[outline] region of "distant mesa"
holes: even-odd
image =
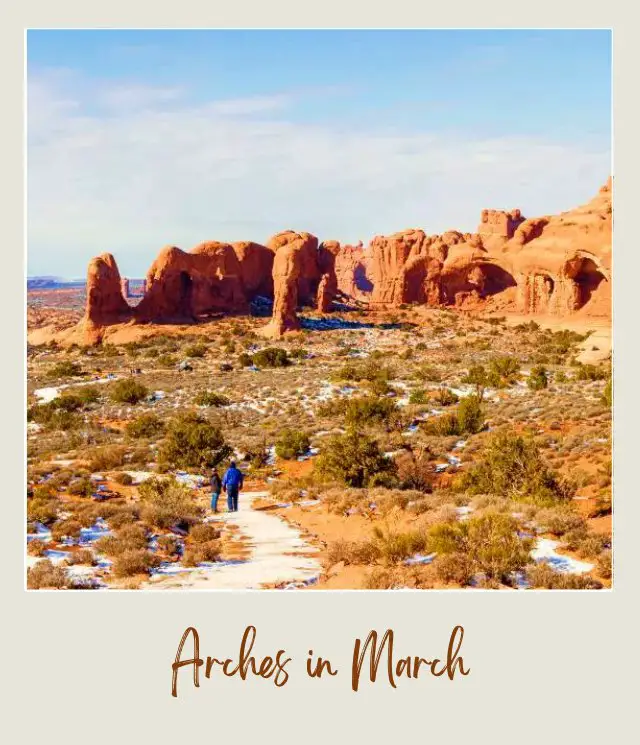
[[[131,279],[120,276],[114,257],[107,253],[91,260],[87,274],[85,315],[72,336],[88,344],[100,343],[107,328],[116,324],[193,323],[227,314],[248,314],[252,300],[273,301],[272,318],[260,332],[271,339],[301,328],[298,313],[301,306],[314,306],[320,313],[331,313],[337,301],[374,309],[389,309],[411,304],[479,310],[500,308],[526,314],[563,316],[577,313],[597,317],[611,318],[611,276],[612,187],[611,178],[589,203],[558,215],[525,219],[520,210],[482,210],[477,234],[452,231],[430,236],[420,229],[409,229],[387,236],[375,236],[368,245],[342,245],[336,240],[321,241],[310,233],[285,229],[262,244],[246,241],[231,244],[214,241],[203,242],[187,252],[170,245],[162,249],[148,271],[143,284],[134,289]],[[134,308],[126,300],[142,296]]]

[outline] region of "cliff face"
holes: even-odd
[[[114,257],[107,253],[90,261],[87,277],[87,306],[81,325],[86,343],[98,343],[103,327],[132,320],[138,322],[193,322],[216,313],[248,313],[250,300],[259,295],[274,298],[273,318],[263,332],[270,337],[301,327],[295,311],[300,305],[315,305],[320,312],[329,312],[337,296],[379,309],[415,303],[433,306],[479,307],[492,296],[508,297],[520,313],[565,315],[580,312],[588,315],[611,317],[611,270],[612,188],[610,179],[594,199],[579,208],[557,215],[526,219],[519,211],[482,210],[477,234],[453,231],[431,236],[416,228],[385,236],[377,236],[366,246],[342,246],[336,241],[319,242],[311,233],[286,230],[274,236],[264,245],[251,242],[228,243],[205,242],[186,252],[172,246],[164,247],[148,271],[144,298],[135,310],[129,307],[121,292],[121,280]]]

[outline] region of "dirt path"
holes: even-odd
[[[203,590],[226,589],[258,589],[265,586],[309,584],[317,579],[321,572],[320,561],[308,555],[318,550],[303,539],[299,531],[276,515],[269,511],[254,509],[253,500],[267,496],[269,492],[242,492],[240,500],[240,510],[236,513],[222,513],[219,519],[237,527],[251,550],[248,559],[242,561],[213,563],[190,570],[185,569],[175,574],[157,574],[143,587],[155,589],[184,589]]]

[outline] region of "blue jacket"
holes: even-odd
[[[237,488],[238,489],[242,488],[244,478],[242,472],[236,467],[230,467],[224,475],[222,485],[227,489]]]

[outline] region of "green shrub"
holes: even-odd
[[[462,378],[462,382],[466,384],[473,385],[476,387],[476,394],[479,398],[483,398],[484,390],[489,384],[489,376],[486,369],[483,365],[472,365],[466,375]]]
[[[479,398],[475,396],[467,396],[459,402],[456,412],[460,434],[474,434],[480,432],[484,427],[484,409]]]
[[[416,554],[424,551],[427,546],[427,535],[419,530],[400,531],[379,526],[373,528],[373,540],[378,549],[378,553],[382,561],[388,564],[392,564],[400,562]]]
[[[207,351],[207,345],[200,343],[189,345],[183,350],[186,357],[193,358],[203,358]]]
[[[163,420],[155,414],[150,412],[141,415],[135,419],[127,423],[125,430],[128,436],[135,439],[144,438],[153,438],[164,432],[165,426]]]
[[[347,363],[331,375],[331,380],[338,382],[345,381],[367,381],[371,383],[375,381],[382,382],[388,382],[394,378],[394,372],[388,367],[382,366],[378,360],[371,359],[364,363],[355,363],[351,362]]]
[[[521,436],[509,431],[502,431],[493,435],[485,447],[482,455],[484,459],[467,471],[462,478],[462,485],[470,494],[493,494],[505,496],[515,499],[530,499],[543,503],[553,501],[567,496],[566,487],[548,467],[542,458],[537,444],[530,438]]]
[[[253,365],[253,358],[248,353],[244,352],[239,355],[238,360],[239,364],[243,367],[248,367]]]
[[[427,391],[423,389],[415,389],[410,392],[409,398],[409,403],[414,404],[421,405],[429,403],[429,397]]]
[[[50,402],[39,404],[35,404],[27,409],[27,421],[33,421],[39,423],[48,430],[53,431],[64,431],[78,428],[82,419],[74,412],[82,406],[75,397],[67,396],[65,397],[59,397]],[[62,406],[59,404],[62,400]]]
[[[113,401],[117,403],[123,403],[136,404],[147,396],[149,392],[147,387],[132,378],[126,378],[114,382],[110,387],[110,395]]]
[[[430,530],[428,536],[428,550],[443,555],[452,554],[466,556],[471,563],[474,573],[483,573],[487,578],[509,583],[511,573],[523,569],[529,561],[529,556],[533,543],[532,539],[520,537],[518,533],[518,523],[511,515],[497,512],[488,512],[484,514],[456,523],[435,524]]]
[[[27,516],[30,521],[35,521],[40,522],[45,525],[50,525],[57,519],[60,502],[56,499],[35,497],[27,501]]]
[[[360,427],[370,424],[382,424],[388,422],[397,411],[397,407],[393,400],[386,398],[378,398],[374,396],[364,396],[348,400],[345,410],[345,421],[348,426],[356,426]]]
[[[275,451],[277,456],[286,460],[290,460],[306,453],[310,446],[310,441],[307,434],[298,430],[288,429],[284,429],[275,444]]]
[[[536,366],[531,369],[529,377],[527,379],[527,384],[530,389],[536,391],[546,388],[548,384],[546,369],[542,365]]]
[[[230,399],[223,395],[210,391],[201,391],[196,396],[194,400],[195,404],[200,406],[215,407],[222,407],[230,405]]]
[[[219,464],[234,451],[226,442],[220,429],[212,425],[205,419],[194,413],[187,413],[177,417],[169,422],[165,438],[158,451],[158,461],[161,466],[171,468],[205,468],[209,469]]]
[[[56,364],[49,370],[47,377],[54,379],[80,376],[85,374],[79,364],[66,360],[68,361],[63,361]]]
[[[520,366],[518,361],[515,357],[507,356],[493,358],[489,364],[489,373],[506,383],[513,382],[519,372]]]
[[[157,359],[158,366],[165,368],[174,368],[178,364],[178,360],[175,356],[170,354],[165,353],[160,355]]]
[[[612,408],[612,380],[613,379],[609,378],[605,386],[602,396],[602,401],[607,408]]]
[[[596,366],[589,364],[579,364],[575,376],[576,380],[587,381],[592,381],[603,380],[609,377],[609,373],[608,369],[602,366]]]
[[[385,457],[380,451],[376,440],[354,430],[349,430],[345,434],[333,436],[329,438],[323,450],[316,460],[315,474],[322,479],[337,481],[346,485],[359,488],[394,479],[396,471],[396,467],[392,459]]]
[[[253,355],[253,362],[256,366],[263,367],[282,367],[289,366],[291,362],[287,354],[286,350],[279,348],[267,348],[260,350]]]
[[[94,489],[93,483],[91,481],[88,477],[81,477],[83,478],[78,478],[71,481],[68,487],[68,492],[75,496],[88,497],[93,493]]]
[[[424,428],[427,433],[439,436],[459,436],[465,434],[474,434],[481,431],[485,427],[484,410],[479,396],[473,395],[462,399],[455,411],[428,420]]]

